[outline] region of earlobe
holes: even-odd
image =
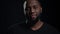
[[[42,12],[42,7],[41,9],[41,14]]]

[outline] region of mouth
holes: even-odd
[[[33,18],[36,18],[36,15],[35,14],[30,16]]]

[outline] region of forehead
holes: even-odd
[[[28,6],[39,5],[39,4],[38,0],[28,0],[27,3]]]

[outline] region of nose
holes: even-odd
[[[35,11],[32,7],[31,10],[32,13],[35,12]]]

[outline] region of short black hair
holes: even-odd
[[[37,0],[41,5],[43,7],[47,7],[47,0]],[[24,0],[24,2],[26,1],[28,0]]]

